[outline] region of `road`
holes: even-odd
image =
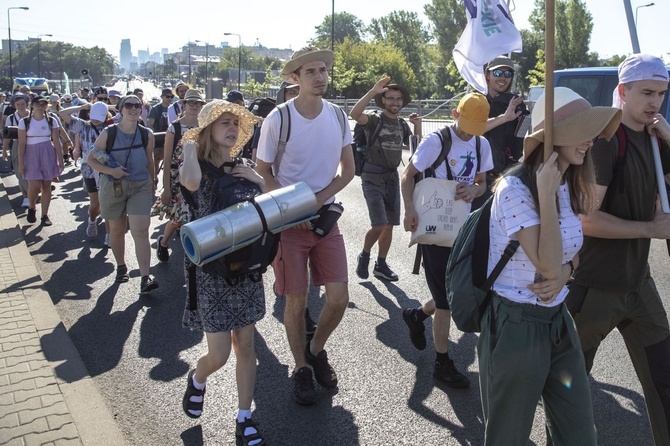
[[[411,275],[415,249],[408,249],[409,235],[396,228],[389,263],[402,279],[393,284],[373,279],[361,281],[353,273],[368,221],[358,176],[338,197],[346,209],[340,221],[345,238],[350,269],[350,303],[342,322],[327,346],[329,357],[339,375],[340,387],[336,393],[319,390],[319,402],[313,407],[300,407],[291,400],[291,357],[282,323],[284,300],[272,293],[273,272],[266,274],[267,316],[257,324],[256,345],[259,365],[255,398],[255,418],[272,445],[479,445],[484,441],[475,349],[477,337],[451,328],[450,355],[474,384],[466,391],[436,385],[432,378],[432,337],[427,330],[429,348],[420,352],[412,347],[400,310],[416,306],[430,297],[422,275]],[[153,252],[153,271],[161,286],[151,297],[138,298],[140,278],[129,235],[126,250],[131,279],[127,284],[115,284],[112,252],[103,247],[103,233],[91,241],[85,234],[87,200],[76,168],[68,167],[56,189],[50,215],[54,226],[28,225],[14,177],[4,178],[12,203],[41,276],[74,343],[131,445],[226,445],[234,443],[234,417],[237,408],[233,359],[209,380],[204,415],[198,422],[183,415],[181,405],[186,374],[206,348],[203,335],[180,327],[185,299],[181,247],[173,240],[171,262],[159,265]],[[642,394],[619,333],[613,333],[603,344],[595,363],[591,382],[600,445],[653,445]],[[667,309],[670,281],[665,243],[653,242],[651,265]],[[533,444],[544,444],[543,413],[539,404],[531,439]],[[323,303],[323,289],[310,291],[310,309],[317,314]],[[154,218],[150,232],[153,247],[164,223]]]

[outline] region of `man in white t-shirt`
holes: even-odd
[[[482,136],[485,130],[490,108],[486,97],[478,93],[472,93],[464,96],[459,103],[457,109],[452,111],[455,122],[448,127],[450,137],[441,139],[439,131],[432,133],[421,142],[401,178],[401,191],[405,209],[404,226],[407,231],[413,232],[417,230],[418,216],[413,201],[415,175],[432,167],[438,160],[449,139],[451,141],[445,161],[434,169],[434,176],[439,179],[452,179],[458,182],[455,199],[470,203],[486,191],[486,172],[493,168],[493,161],[489,142]],[[445,283],[446,268],[451,248],[421,244],[421,249],[427,284],[433,298],[419,308],[403,310],[403,317],[409,328],[411,342],[419,350],[425,349],[426,345],[424,321],[433,314],[433,333],[436,355],[433,376],[451,387],[460,388],[468,387],[471,381],[456,369],[447,352],[451,316]]]
[[[183,100],[186,93],[190,88],[190,86],[181,81],[178,81],[173,90],[176,97],[173,102],[168,108],[167,116],[169,125],[180,117],[179,116],[183,110],[180,100]]]
[[[304,181],[316,195],[318,206],[325,208],[333,204],[335,194],[342,190],[354,177],[354,162],[351,148],[352,136],[346,117],[341,109],[323,99],[328,85],[328,71],[332,66],[334,55],[332,51],[308,47],[295,52],[283,69],[284,78],[300,85],[300,94],[286,105],[290,118],[290,135],[282,156],[277,156],[281,122],[280,110],[276,108],[268,115],[262,126],[257,155],[257,170],[264,178],[269,191]],[[317,381],[323,387],[329,389],[337,387],[337,375],[329,363],[324,345],[341,320],[349,300],[346,252],[343,239],[336,222],[329,232],[319,235],[312,230],[312,224],[306,222],[300,226],[283,231],[279,251],[273,265],[275,276],[275,293],[286,296],[284,322],[290,347],[296,364],[294,378],[294,398],[299,404],[308,405],[317,401],[311,366]],[[307,343],[304,317],[309,281],[307,266],[309,261],[314,286],[325,285],[326,301],[311,342]]]

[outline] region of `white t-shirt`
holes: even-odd
[[[452,142],[450,150],[445,161],[435,171],[436,178],[444,179],[448,178],[446,168],[448,162],[454,181],[473,185],[476,173],[490,171],[493,167],[493,163],[490,144],[485,137],[480,137],[481,166],[477,166],[476,137],[472,137],[467,141],[461,140],[455,133],[453,129],[449,127]],[[412,158],[412,164],[420,173],[431,167],[437,159],[442,150],[442,144],[438,132],[432,132],[425,138],[421,142]]]
[[[328,186],[337,173],[343,149],[352,142],[352,134],[346,118],[344,135],[339,120],[336,114],[341,112],[322,99],[322,111],[315,119],[305,119],[296,109],[293,101],[287,102],[291,120],[290,135],[276,177],[277,182],[283,187],[303,181],[316,193]],[[275,160],[280,133],[281,116],[278,109],[273,109],[262,124],[257,154],[257,158],[271,165]]]
[[[517,177],[511,176],[502,179],[497,188],[491,210],[490,229],[490,243],[488,269],[488,275],[500,259],[509,241],[517,239],[516,233],[521,229],[540,224],[540,219],[529,188]],[[526,287],[535,281],[536,269],[520,245],[493,285],[493,291],[515,302],[551,306],[559,305],[566,297],[568,289],[564,286],[554,301],[547,305],[539,300],[537,296]],[[582,226],[578,215],[574,213],[570,205],[569,189],[567,184],[558,187],[559,209],[559,223],[561,231],[563,248],[562,263],[564,264],[573,259],[580,249],[583,242]]]
[[[36,144],[52,140],[51,139],[51,129],[45,117],[38,121],[35,117],[31,117],[31,121],[26,135],[27,137],[26,144]],[[58,119],[52,118],[52,127],[57,130],[60,127]],[[18,126],[18,130],[25,130],[25,124],[23,119],[20,119]]]
[[[168,115],[167,113],[168,123],[170,124],[179,118],[179,112],[180,114],[183,110],[183,105],[177,102],[175,102],[168,107]],[[179,111],[176,110],[176,107],[178,107]]]

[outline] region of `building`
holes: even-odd
[[[119,63],[120,61],[120,66],[124,69],[128,71],[130,70],[133,57],[131,47],[130,39],[122,39],[121,41]]]

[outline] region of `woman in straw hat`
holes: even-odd
[[[166,131],[164,149],[164,158],[169,164],[170,168],[164,169],[163,178],[163,192],[152,208],[152,216],[158,215],[161,221],[165,215],[168,221],[164,229],[164,234],[158,237],[156,250],[159,261],[168,262],[170,254],[168,247],[169,241],[173,233],[183,224],[189,221],[188,207],[180,195],[178,184],[172,180],[178,175],[179,163],[182,158],[181,136],[189,130],[198,127],[198,115],[205,103],[202,93],[195,89],[189,89],[181,100],[179,101],[183,110],[179,118],[170,125]]]
[[[522,445],[528,442],[538,399],[542,397],[548,429],[554,444],[596,445],[596,438],[590,391],[579,340],[574,323],[564,303],[568,290],[566,284],[578,262],[578,254],[583,238],[579,214],[587,214],[594,205],[594,172],[589,150],[598,137],[612,138],[621,119],[621,111],[610,107],[594,107],[570,89],[559,87],[555,89],[554,121],[554,147],[544,145],[544,94],[538,101],[532,113],[533,132],[524,139],[524,162],[514,167],[496,182],[491,212],[490,229],[489,274],[511,240],[519,240],[520,246],[493,285],[493,301],[483,318],[478,348],[482,405],[486,424],[485,445]]]
[[[201,416],[207,378],[227,363],[232,345],[236,356],[236,370],[239,407],[235,434],[239,444],[258,446],[266,444],[251,416],[251,408],[256,375],[256,358],[254,346],[254,324],[265,316],[265,297],[263,283],[245,280],[232,287],[222,278],[212,276],[198,266],[195,272],[195,284],[197,292],[197,308],[193,311],[186,307],[183,320],[184,327],[205,331],[208,350],[199,360],[195,369],[188,374],[186,391],[183,400],[183,409],[188,417],[197,418]],[[253,182],[264,191],[265,183],[246,160],[235,159],[253,132],[253,127],[258,118],[243,107],[223,100],[214,100],[203,107],[198,117],[199,127],[186,132],[183,138],[183,162],[179,171],[180,184],[193,193],[193,200],[198,209],[190,209],[195,219],[209,214],[213,183],[217,180],[201,171],[200,162],[208,162],[217,167],[221,166],[227,174]],[[189,276],[190,263],[187,259],[185,267]]]

